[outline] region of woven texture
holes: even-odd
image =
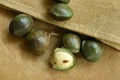
[[[10,9],[26,13],[38,19],[48,23],[53,24],[60,27],[77,32],[81,34],[87,35],[98,39],[102,41],[102,42],[111,46],[115,48],[120,50],[120,26],[119,28],[120,22],[120,0],[71,0],[71,1],[68,5],[73,9],[75,14],[73,18],[67,21],[62,21],[60,22],[53,19],[48,15],[48,9],[54,4],[56,4],[51,0],[0,0],[0,4]]]
[[[103,45],[103,47],[105,50],[103,55],[99,61],[95,62],[89,62],[84,59],[81,53],[77,55],[76,54],[77,63],[73,69],[66,71],[59,71],[52,69],[49,63],[50,54],[52,54],[54,49],[55,48],[61,45],[58,44],[61,42],[62,42],[60,38],[59,40],[59,36],[52,36],[48,48],[42,56],[40,56],[33,54],[25,49],[26,47],[24,44],[24,39],[22,38],[17,38],[9,34],[9,24],[10,22],[17,14],[14,13],[8,10],[7,10],[0,8],[0,80],[120,80],[120,51],[117,50],[105,45]],[[62,34],[64,30],[64,29],[59,28],[52,25],[41,22],[34,19],[35,28],[44,30],[48,32],[57,32],[60,34]]]

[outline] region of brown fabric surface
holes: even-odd
[[[68,5],[73,9],[75,14],[73,18],[71,20],[60,22],[53,19],[47,13],[49,8],[54,4],[52,0],[0,0],[0,4],[14,10],[26,13],[31,15],[38,19],[57,26],[71,30],[79,33],[91,36],[98,39],[107,44],[115,48],[120,50],[120,26],[119,28],[120,22],[120,0],[71,0],[71,1]]]
[[[66,71],[57,71],[51,68],[49,64],[49,58],[50,54],[52,54],[54,48],[58,46],[59,46],[60,41],[59,37],[52,36],[50,43],[48,48],[42,56],[37,56],[25,50],[24,40],[21,38],[17,38],[10,35],[9,30],[8,31],[10,21],[14,18],[16,14],[7,10],[0,8],[0,80],[119,80],[120,78],[120,52],[110,47],[103,45],[105,51],[104,54],[99,61],[95,62],[89,62],[84,59],[81,54],[77,55],[76,56],[77,60],[77,64],[76,65],[73,69]],[[60,28],[35,20],[34,19],[35,27],[35,28],[44,30],[48,32],[57,32],[61,34],[64,30]]]

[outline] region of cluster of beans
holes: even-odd
[[[76,63],[76,59],[74,54],[79,53],[80,53],[81,50],[85,58],[86,59],[93,62],[98,60],[102,55],[103,54],[103,50],[100,44],[98,44],[100,43],[94,40],[81,40],[81,39],[77,34],[69,33],[67,34],[64,35],[62,40],[63,42],[63,47],[61,48],[57,48],[55,49],[53,54],[51,56],[50,61],[52,65],[53,68],[57,70],[68,70],[74,67]],[[71,8],[69,6],[65,5],[71,1],[69,0],[53,0],[57,2],[57,4],[53,5],[51,9],[50,8],[50,12],[54,19],[61,21],[64,20],[70,19],[73,15],[74,14]]]
[[[68,6],[67,5],[68,2],[69,4],[70,0],[53,0],[58,3],[56,4],[51,7],[49,12],[53,18],[59,21],[68,20],[68,19],[72,18],[72,17],[74,14],[72,9]]]
[[[90,61],[96,61],[102,56],[103,50],[101,46],[97,41],[89,40],[81,40],[81,38],[76,34],[72,33],[68,33],[64,35],[62,40],[63,42],[63,47],[61,48],[56,48],[53,52],[53,53],[50,57],[50,61],[53,68],[59,70],[67,70],[73,68],[76,63],[76,59],[74,54],[76,54],[80,52],[81,50],[85,58],[86,59]],[[10,33],[15,36],[18,37],[24,37],[26,41],[26,44],[30,52],[31,51],[33,53],[39,54],[39,55],[43,54],[47,47],[49,43],[50,36],[46,32],[39,30],[33,30],[33,18],[32,20],[31,16],[24,14],[20,14],[16,16],[11,22],[9,28]]]
[[[64,35],[62,40],[63,44],[63,46],[62,48],[58,48],[54,49],[54,50],[50,57],[50,62],[53,68],[57,70],[68,70],[74,67],[76,63],[76,59],[74,54],[80,53],[80,50],[82,53],[86,60],[94,62],[95,61],[99,60],[103,53],[103,50],[101,46],[98,41],[92,40],[81,40],[80,36],[76,35],[78,34],[70,33],[68,33]],[[34,25],[33,22],[33,18],[32,20],[31,16],[24,14],[18,14],[11,22],[9,28],[10,33],[15,36],[18,37],[24,37],[26,41],[26,44],[28,48],[28,50],[32,52],[33,53],[39,54],[39,55],[43,54],[47,47],[49,43],[50,37],[50,35],[44,31],[38,30],[33,30]],[[56,2],[60,2],[59,3],[53,6],[50,10],[50,12],[55,19],[60,20],[65,20],[69,19],[73,16],[73,12],[71,8],[66,5],[70,0],[55,0]]]
[[[76,34],[72,33],[68,33],[64,35],[62,40],[63,44],[63,47],[61,48],[57,48],[55,49],[53,54],[51,56],[51,61],[50,59],[53,68],[59,70],[68,70],[74,67],[76,63],[76,59],[74,54],[78,54],[83,53],[84,58],[89,61],[94,62],[98,60],[99,60],[103,53],[103,49],[98,41],[88,39],[84,39],[80,40],[82,39]]]
[[[48,33],[47,33],[44,31],[39,30],[35,30],[33,29],[34,25],[32,17],[28,15],[24,14],[20,14],[16,16],[11,22],[9,28],[10,33],[15,36],[17,37],[21,37],[25,38],[25,42],[28,49],[30,51],[33,53],[40,54],[44,53],[44,52],[46,49],[49,42],[49,38],[50,38]]]

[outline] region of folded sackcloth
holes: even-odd
[[[106,44],[119,50],[120,50],[120,0],[71,0],[71,2],[67,5],[69,6],[73,9],[74,13],[74,15],[72,19],[65,21],[57,21],[52,18],[51,17],[48,13],[48,10],[54,3],[55,5],[54,0],[0,0],[0,4],[3,6],[8,8],[9,9],[21,12],[26,13],[38,19],[43,21],[60,27],[77,32],[78,33],[90,36],[100,40],[101,41]]]

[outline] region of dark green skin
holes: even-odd
[[[63,43],[64,47],[68,49],[73,53],[78,53],[80,51],[80,47],[81,41],[79,36],[75,34],[71,33],[67,33],[69,34],[65,34],[63,37]]]
[[[82,51],[84,56],[88,61],[92,61],[93,62],[99,60],[103,53],[103,49],[100,44],[96,41],[88,40],[83,40],[82,45]]]
[[[50,60],[52,67],[53,68],[60,71],[64,71],[72,69],[76,64],[76,59],[72,52],[64,48],[57,48],[53,51],[55,52],[55,50],[60,51],[66,52],[72,56],[73,60],[73,65],[66,68],[62,68],[57,66],[54,62],[54,57],[55,53],[54,53],[50,56]],[[56,65],[55,67],[53,66]]]
[[[73,14],[74,14],[72,9],[68,6],[66,4],[58,3],[60,4],[53,5],[51,9],[50,8],[50,13],[53,17],[55,19],[59,21],[67,20],[71,18],[72,18]]]
[[[22,37],[31,31],[33,27],[33,19],[28,15],[24,14],[20,14],[16,16],[11,22],[9,28],[10,33],[15,36],[18,37]]]
[[[39,54],[43,54],[46,49],[48,45],[49,36],[44,32],[39,30],[36,30],[34,31],[27,35],[29,36],[26,37],[26,41],[29,51],[31,51],[33,53]]]
[[[56,2],[61,3],[65,3],[66,4],[70,2],[70,0],[55,0]]]

